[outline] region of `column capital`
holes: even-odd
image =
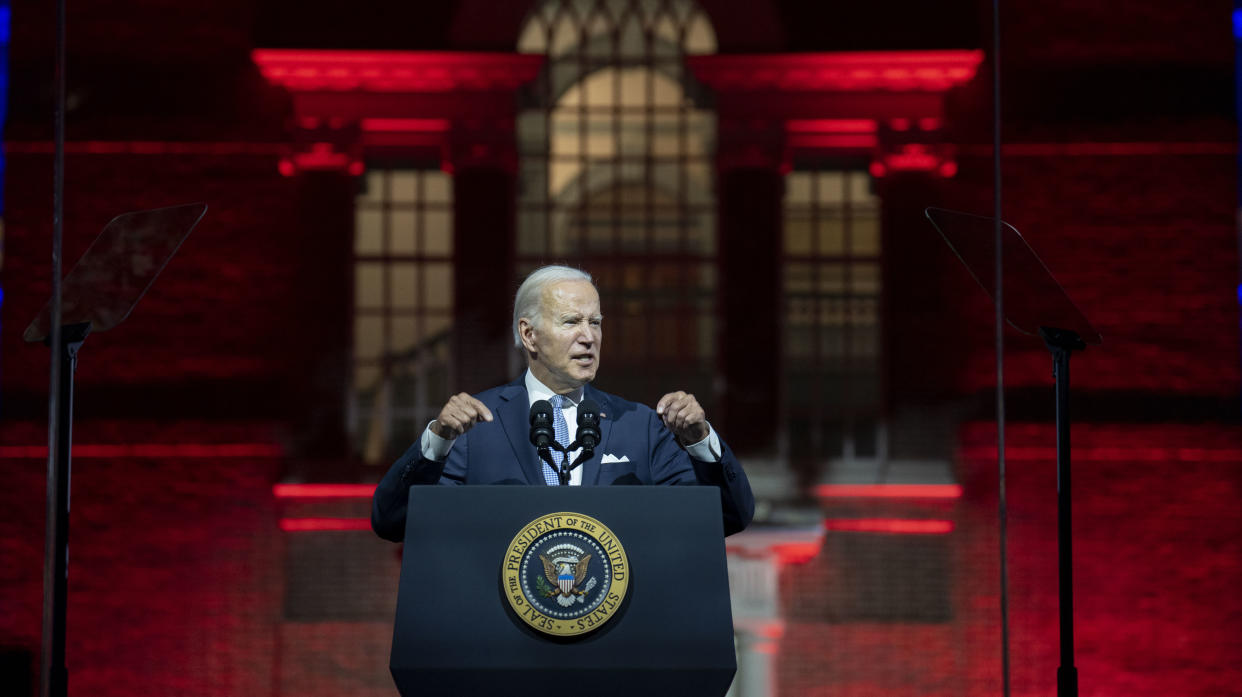
[[[427,51],[260,49],[254,49],[251,56],[264,78],[295,93],[340,93],[346,98],[358,92],[409,93],[492,91],[510,92],[534,79],[544,61],[544,56],[535,54]]]
[[[304,117],[295,120],[295,124],[291,129],[293,136],[289,152],[280,158],[279,169],[284,176],[293,176],[306,172],[337,172],[353,176],[360,176],[365,169],[359,126],[356,122],[338,118],[327,119]]]
[[[907,51],[827,52],[743,55],[739,54],[718,54],[688,57],[687,63],[698,79],[718,91],[745,92],[823,93],[868,92],[943,92],[974,77],[984,56],[980,50],[927,50]]]
[[[255,49],[251,57],[266,81],[289,92],[293,104],[295,145],[292,154],[281,163],[282,173],[339,168],[351,173],[362,173],[364,155],[392,155],[440,160],[448,170],[469,165],[517,169],[513,139],[516,91],[536,79],[545,60],[543,55],[475,52]],[[335,131],[325,138],[323,130]]]
[[[954,145],[945,142],[941,119],[930,117],[912,119],[903,117],[883,120],[871,119],[792,119],[785,122],[785,134],[790,160],[808,162],[846,158],[869,160],[871,174],[877,178],[902,173],[916,172],[945,178],[955,176],[957,169]]]
[[[906,173],[920,173],[935,177],[950,178],[957,173],[956,150],[953,144],[945,142],[942,121],[937,118],[926,117],[918,119],[896,118],[878,123],[877,145],[874,151],[870,167],[871,174],[877,178]]]
[[[457,172],[467,168],[479,168],[500,170],[512,175],[517,171],[518,159],[512,114],[497,118],[480,118],[455,121],[449,132],[443,158],[444,169],[451,172]]]
[[[899,172],[928,172],[935,176],[952,176],[957,171],[952,149],[942,144],[940,135],[946,93],[975,79],[984,54],[976,50],[948,50],[940,51],[888,51],[692,56],[686,62],[695,77],[714,91],[720,124],[720,168],[743,166],[773,166],[786,170],[792,161],[851,158],[870,160],[872,173],[880,177]],[[773,125],[777,124],[778,134],[760,135]]]
[[[767,169],[782,172],[787,171],[789,161],[785,133],[781,122],[767,119],[743,119],[721,118],[718,123],[717,148],[717,166],[719,171],[747,168]]]

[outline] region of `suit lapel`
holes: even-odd
[[[603,453],[608,452],[609,440],[615,415],[607,395],[587,384],[584,395],[595,399],[601,406],[600,428],[601,434],[600,443],[591,459],[583,463],[583,484],[598,485],[601,471],[601,461]]]
[[[528,485],[545,484],[542,471],[542,464],[535,449],[530,443],[529,413],[530,409],[526,390],[523,384],[519,381],[508,385],[500,392],[501,406],[496,415],[500,422],[512,447],[515,459],[520,465]]]

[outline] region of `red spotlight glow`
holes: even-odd
[[[957,499],[962,497],[962,486],[955,484],[826,484],[815,487],[815,495],[820,498],[846,498]]]
[[[371,498],[376,488],[375,484],[278,484],[273,486],[273,494],[277,499],[331,498]]]
[[[786,130],[791,133],[834,133],[838,134],[851,133],[869,133],[874,134],[877,130],[876,122],[871,119],[793,119],[786,122]]]
[[[1060,143],[1013,143],[1004,145],[1002,152],[1005,157],[1076,157],[1121,156],[1190,155],[1236,155],[1238,151],[1237,142],[1082,142]],[[961,147],[962,152],[971,156],[990,157],[993,149],[990,145],[974,145]]]
[[[1182,461],[1231,463],[1242,462],[1242,450],[1231,448],[1209,449],[1205,448],[1151,447],[1102,447],[1075,447],[1073,453],[1074,460],[1082,461],[1178,462]],[[1010,460],[1055,462],[1056,456],[1055,446],[1007,446],[1006,458]],[[961,457],[973,460],[995,460],[996,450],[994,446],[969,446],[961,449]]]
[[[285,453],[279,445],[267,443],[206,444],[181,443],[153,444],[129,443],[125,444],[79,444],[72,447],[71,454],[73,458],[259,458],[282,457]],[[0,458],[47,458],[47,445],[28,445],[24,446],[0,446]]]
[[[65,153],[70,154],[111,155],[278,155],[288,152],[288,146],[282,143],[226,141],[220,142],[203,141],[185,142],[157,141],[71,141],[65,143]],[[5,143],[6,152],[13,154],[50,154],[54,152],[54,143],[50,141],[19,141]]]
[[[840,532],[855,532],[897,534],[946,534],[952,532],[954,528],[952,521],[944,520],[904,519],[876,518],[872,519],[829,519],[825,521],[824,526],[826,530]]]
[[[855,134],[817,133],[789,133],[788,144],[792,147],[798,149],[844,149],[871,150],[875,148],[878,142],[876,134],[863,133]]]
[[[340,50],[305,50],[257,49],[252,52],[252,59],[268,81],[294,91],[445,92],[462,89],[473,90],[488,89],[511,90],[534,79],[545,58],[540,55],[491,53]]]
[[[362,130],[368,132],[401,133],[447,133],[450,128],[450,121],[445,119],[407,118],[365,118],[361,120]]]
[[[291,159],[296,171],[325,171],[342,170],[349,171],[353,169],[355,162],[361,164],[361,160],[352,154],[339,151],[330,143],[322,142],[313,143],[309,151],[294,153]]]
[[[325,518],[282,518],[279,522],[279,526],[282,531],[289,532],[324,531],[338,531],[371,530],[370,520],[363,518]]]
[[[771,548],[781,564],[803,564],[816,557],[821,549],[821,544],[818,540],[813,542],[795,542],[776,544]]]
[[[892,51],[741,55],[713,55],[688,57],[687,62],[698,78],[718,90],[769,90],[854,91],[943,91],[974,78],[983,56],[982,51]]]
[[[888,169],[896,171],[935,171],[944,160],[925,146],[917,144],[904,145],[900,152],[884,155],[884,163]]]

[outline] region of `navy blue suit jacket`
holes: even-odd
[[[457,439],[443,464],[422,458],[420,443],[416,441],[390,468],[377,487],[373,500],[372,527],[379,536],[396,542],[404,539],[409,485],[516,484],[546,486],[541,462],[529,438],[529,401],[522,377],[515,382],[474,395],[494,414],[493,422],[480,422]],[[721,462],[701,462],[690,457],[652,408],[597,390],[588,384],[583,395],[600,403],[602,440],[591,458],[578,466],[583,468],[582,485],[644,484],[649,485],[710,485],[720,489],[725,534],[742,531],[753,519],[754,499],[744,471],[722,438]],[[629,461],[601,463],[604,454]]]

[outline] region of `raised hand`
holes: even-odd
[[[479,422],[485,421],[489,422],[493,421],[493,416],[489,409],[481,402],[465,392],[452,396],[444,406],[431,427],[432,431],[442,438],[451,440],[463,434]]]
[[[656,404],[656,411],[668,428],[676,435],[683,445],[691,445],[700,441],[707,437],[709,433],[705,412],[694,395],[681,391],[665,394]]]

